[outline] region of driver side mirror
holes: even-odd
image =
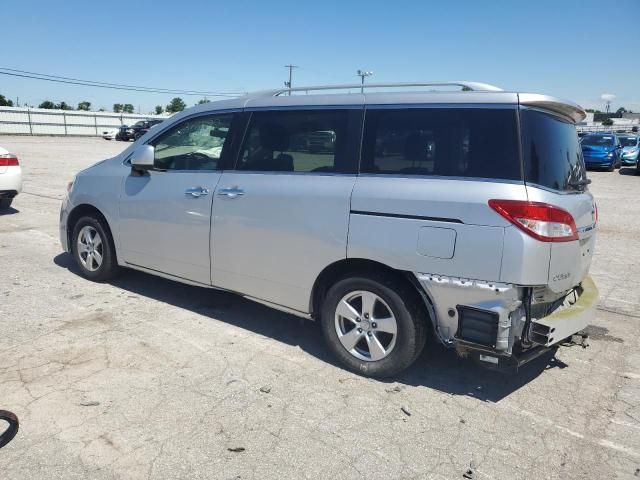
[[[150,170],[154,168],[154,164],[155,152],[154,147],[150,145],[142,145],[133,152],[131,159],[131,167],[137,170],[144,171]]]

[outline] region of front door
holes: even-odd
[[[357,166],[357,144],[362,108],[353,110],[285,110],[252,112],[243,144],[240,149],[235,170],[223,172],[213,202],[212,261],[212,280],[214,285],[300,311],[308,311],[310,294],[314,281],[326,266],[345,257],[351,192],[355,183]]]
[[[221,174],[221,159],[230,141],[230,129],[233,113],[222,114],[198,116],[179,123],[149,142],[155,149],[154,169],[142,175],[133,172],[125,179],[119,205],[119,232],[120,246],[119,255],[129,264],[210,286],[210,236],[212,199]]]

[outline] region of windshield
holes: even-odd
[[[637,146],[638,142],[638,137],[620,137],[620,142],[623,147]]]
[[[582,145],[593,146],[613,146],[613,140],[614,140],[612,136],[591,135],[589,136],[583,137],[582,141]]]
[[[535,110],[523,109],[521,113],[522,145],[524,161],[525,181],[556,190],[564,191],[575,190],[581,191],[585,189],[587,181],[584,163],[575,125],[558,117]]]

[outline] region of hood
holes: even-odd
[[[582,151],[585,152],[607,152],[614,151],[615,147],[611,145],[582,145]]]

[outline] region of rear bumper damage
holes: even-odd
[[[501,366],[518,367],[543,354],[587,327],[594,319],[598,294],[598,290],[590,277],[586,277],[577,287],[565,292],[555,293],[543,286],[529,287],[424,274],[416,274],[417,278],[424,289],[430,302],[430,312],[437,337],[444,345],[455,348],[460,355],[466,357],[471,356],[492,367]]]

